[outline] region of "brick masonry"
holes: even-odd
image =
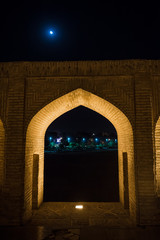
[[[153,225],[160,224],[160,210],[158,207],[158,203],[160,195],[160,145],[159,141],[160,135],[160,122],[159,118],[160,114],[160,60],[118,60],[114,61],[85,61],[63,62],[18,62],[0,63],[0,195],[0,225],[12,225],[24,223],[32,217],[32,208],[38,207],[43,201],[43,175],[44,135],[46,129],[52,121],[65,112],[78,106],[83,105],[92,109],[98,112],[110,120],[116,128],[118,135],[119,179],[119,184],[120,200],[125,207],[128,206],[131,218],[138,224],[143,225]],[[123,164],[125,155],[128,163]],[[34,160],[35,156],[39,161],[35,164]],[[127,183],[128,190],[124,189]]]

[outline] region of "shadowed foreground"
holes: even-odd
[[[79,210],[75,209],[75,203],[66,203],[43,203],[41,207],[38,210],[34,210],[32,221],[27,224],[27,225],[19,227],[0,227],[0,239],[3,240],[60,240],[130,240],[139,240],[143,239],[148,240],[158,240],[160,235],[160,227],[137,227],[132,223],[126,210],[124,210],[120,203],[81,203],[85,206],[83,210]]]
[[[112,229],[101,227],[88,227],[80,229],[64,229],[52,230],[49,228],[42,226],[30,227],[26,226],[28,227],[14,227],[0,228],[0,232],[1,240],[53,240],[89,240],[143,240],[141,239],[150,240],[159,240],[160,232],[160,228],[156,227],[138,228],[127,229],[111,228]]]

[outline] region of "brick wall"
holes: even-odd
[[[151,78],[153,79],[152,82],[153,82],[152,87],[152,127],[153,143],[154,161],[153,166],[155,187],[155,191],[157,198],[158,202],[160,198],[160,143],[159,145],[160,141],[160,93],[159,95],[160,89],[160,77],[156,75]]]
[[[126,207],[129,202],[129,211],[133,220],[136,220],[137,224],[155,224],[160,223],[158,216],[159,212],[156,202],[157,200],[155,178],[158,179],[159,175],[158,170],[153,170],[158,166],[157,162],[156,149],[158,149],[158,140],[155,128],[157,120],[160,115],[159,100],[160,102],[159,89],[160,61],[142,60],[126,60],[120,61],[48,62],[26,62],[0,63],[0,119],[2,119],[5,127],[5,159],[1,161],[5,167],[5,171],[0,176],[4,175],[3,193],[6,224],[19,224],[29,219],[32,214],[32,203],[37,208],[43,200],[44,135],[47,128],[52,121],[65,112],[80,105],[85,106],[101,114],[110,120],[117,130],[118,138],[119,184],[120,200]],[[34,165],[34,155],[39,159],[39,166]],[[2,126],[0,131],[2,140],[3,138],[3,130]],[[0,141],[0,149],[3,149],[3,141]],[[124,191],[124,186],[128,185],[128,191]],[[125,161],[123,156],[127,156]],[[35,173],[39,168],[39,173]]]
[[[24,125],[24,78],[10,78],[9,80],[7,94],[7,101],[5,123],[6,127],[5,132],[6,130],[5,151],[5,178],[3,190],[3,195],[4,209],[6,212],[8,220],[8,224],[16,224],[22,221],[21,216],[22,215],[23,203],[24,173],[24,152],[25,148]]]
[[[159,118],[156,124],[155,133],[155,149],[156,153],[155,164],[155,176],[156,192],[158,197],[160,197],[160,118]]]
[[[3,177],[4,179],[4,145],[5,133],[2,121],[0,119],[0,193],[2,193],[3,181],[4,181]]]

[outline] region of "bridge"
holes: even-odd
[[[93,110],[105,117],[113,124],[116,129],[118,138],[119,199],[124,209],[128,209],[130,218],[138,225],[155,225],[160,224],[160,112],[160,60],[108,60],[106,61],[81,61],[47,62],[4,62],[0,63],[0,212],[0,225],[17,225],[26,223],[32,216],[33,209],[38,209],[43,202],[44,166],[44,138],[46,130],[53,121],[64,113],[81,105]]]

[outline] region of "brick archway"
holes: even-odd
[[[79,88],[55,100],[48,104],[43,108],[33,117],[28,126],[26,136],[25,163],[25,177],[24,200],[24,206],[25,212],[24,219],[28,219],[31,215],[32,211],[32,207],[39,207],[43,200],[43,184],[44,176],[43,178],[44,166],[44,138],[46,130],[51,123],[57,118],[64,113],[77,107],[81,105],[93,110],[97,112],[108,119],[114,126],[117,132],[118,138],[118,154],[119,176],[119,187],[120,201],[124,206],[125,208],[129,208],[130,214],[133,219],[137,218],[136,217],[136,193],[135,180],[134,157],[133,134],[132,127],[127,117],[115,106],[109,102],[89,92]]]
[[[155,183],[156,189],[156,193],[159,198],[160,196],[160,117],[159,117],[156,124],[155,131],[155,156],[156,154],[155,159],[155,177],[156,185]]]
[[[1,120],[0,121],[0,191],[1,193],[4,182],[4,146],[5,132],[3,124]]]

